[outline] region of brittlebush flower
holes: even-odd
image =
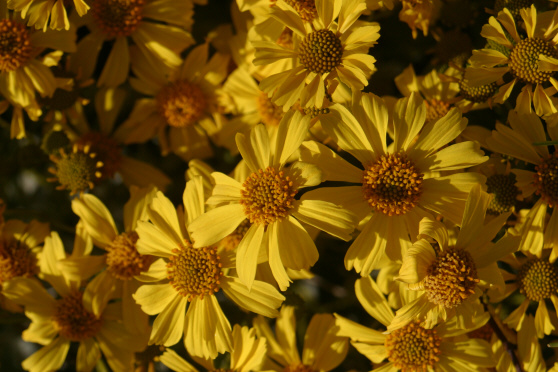
[[[557,109],[551,98],[555,94],[550,92],[558,89],[558,80],[554,77],[554,73],[558,68],[558,60],[557,41],[555,36],[558,31],[558,12],[539,14],[534,4],[532,7],[519,10],[527,35],[524,39],[520,34],[513,16],[507,8],[503,9],[496,18],[491,17],[488,24],[483,27],[481,35],[501,46],[502,51],[487,48],[475,51],[469,61],[470,65],[467,69],[465,76],[471,86],[490,84],[496,82],[500,85],[499,91],[494,97],[494,102],[503,103],[510,95],[516,84],[526,85],[518,98],[518,108],[524,110],[531,111],[531,100],[534,106],[536,113],[540,116],[556,113]],[[499,82],[502,78],[506,79],[509,73],[511,80],[503,85]]]
[[[216,243],[230,234],[247,218],[251,225],[238,246],[237,252],[236,267],[240,280],[250,288],[255,277],[257,264],[268,261],[276,281],[283,291],[289,286],[290,279],[285,268],[296,270],[309,269],[317,260],[319,255],[314,242],[299,221],[306,223],[341,239],[349,240],[355,222],[352,214],[332,203],[303,196],[300,200],[294,199],[300,189],[311,186],[315,186],[322,182],[321,172],[314,166],[303,162],[296,162],[286,168],[286,162],[298,148],[308,133],[310,119],[297,111],[289,111],[281,120],[275,142],[270,144],[269,134],[263,125],[258,125],[251,130],[248,137],[241,133],[236,134],[236,143],[243,158],[252,173],[241,183],[221,173],[212,173],[215,183],[213,192],[207,203],[218,206],[197,219],[190,225],[189,230],[197,247]]]
[[[175,68],[180,65],[181,61],[180,53],[195,42],[187,30],[192,25],[193,5],[192,1],[156,0],[96,0],[91,3],[91,8],[86,19],[86,26],[92,32],[79,41],[76,55],[73,58],[75,64],[83,67],[84,78],[92,75],[103,43],[107,41],[114,42],[111,47],[109,56],[97,81],[97,85],[115,87],[125,82],[128,77],[130,66],[142,65],[143,68],[160,69]],[[142,59],[134,58],[130,54],[130,42],[134,45]]]
[[[334,313],[336,319],[336,325],[340,328],[338,335],[350,338],[352,345],[372,362],[378,365],[373,371],[392,372],[463,371],[476,371],[495,366],[495,362],[489,345],[486,341],[477,339],[453,340],[454,336],[459,336],[483,325],[487,321],[487,317],[476,317],[472,319],[473,327],[465,328],[455,319],[435,324],[429,330],[416,322],[412,322],[403,327],[388,334],[366,327]],[[366,311],[376,320],[389,329],[394,320],[394,314],[377,285],[369,276],[357,280],[355,284],[355,290],[358,300]],[[407,303],[409,297],[405,295]],[[387,358],[388,362],[384,363]]]
[[[250,290],[235,277],[228,275],[228,268],[234,267],[234,256],[209,245],[198,248],[193,247],[194,239],[187,233],[187,229],[193,220],[204,212],[204,196],[201,176],[187,182],[183,197],[184,212],[178,213],[170,201],[159,191],[148,208],[147,216],[151,222],[139,221],[137,231],[139,237],[136,246],[139,253],[159,257],[140,278],[146,284],[140,287],[134,295],[136,301],[145,313],[157,316],[154,322],[149,344],[174,345],[184,336],[184,344],[190,354],[205,358],[215,358],[219,352],[231,351],[232,345],[231,327],[215,295],[221,290],[241,308],[270,317],[278,316],[277,309],[285,298],[269,284],[256,280]]]
[[[503,290],[504,280],[497,266],[497,260],[518,249],[519,238],[511,235],[506,235],[495,243],[490,242],[506,222],[511,212],[503,213],[484,225],[486,211],[491,199],[490,195],[482,191],[479,184],[472,188],[466,203],[460,230],[455,243],[450,245],[446,227],[441,223],[426,217],[420,222],[419,237],[403,258],[402,266],[396,279],[407,284],[407,289],[419,292],[417,298],[399,309],[387,330],[396,330],[416,320],[428,329],[441,320],[448,320],[456,316],[468,329],[474,325],[469,322],[480,312],[484,312],[477,300],[482,293],[482,288],[494,287]]]
[[[312,317],[304,335],[304,343],[302,351],[302,359],[297,346],[297,335],[295,309],[291,306],[283,306],[275,325],[275,333],[263,317],[254,318],[254,326],[259,337],[265,338],[268,342],[267,361],[264,365],[267,370],[278,372],[287,372],[306,371],[310,372],[319,371],[327,372],[332,370],[342,363],[348,353],[348,338],[338,334],[338,328],[335,323],[335,318],[330,314],[317,314]]]
[[[64,29],[67,30],[71,27],[66,7],[70,1],[60,0],[8,0],[7,4],[8,8],[20,12],[21,17],[26,19],[29,26],[33,26],[46,32],[48,26],[52,29],[60,30]],[[91,7],[83,0],[72,0],[72,4],[79,16],[83,17]]]
[[[91,300],[97,290],[91,282],[83,290],[80,279],[74,280],[60,269],[59,263],[67,257],[58,233],[54,232],[46,240],[40,264],[43,277],[59,296],[54,297],[34,278],[17,278],[4,284],[4,292],[7,297],[24,307],[26,314],[32,321],[29,327],[22,336],[25,341],[38,343],[44,346],[22,362],[22,367],[26,370],[33,372],[51,371],[61,369],[73,341],[79,343],[76,362],[77,370],[84,371],[92,371],[102,353],[111,368],[115,371],[129,371],[132,364],[134,353],[144,347],[144,339],[131,334],[126,330],[119,317],[115,317],[119,304],[104,304],[94,312]]]
[[[320,116],[322,126],[340,147],[358,159],[364,169],[357,168],[326,147],[315,142],[304,142],[301,151],[302,160],[316,164],[324,173],[326,179],[352,183],[356,186],[328,187],[308,192],[308,197],[320,198],[343,206],[357,215],[361,223],[362,231],[349,248],[345,257],[345,267],[349,270],[353,268],[363,276],[368,275],[378,264],[385,253],[391,260],[398,260],[416,238],[418,225],[422,218],[437,213],[456,224],[460,223],[469,190],[476,184],[484,184],[485,176],[472,172],[458,172],[465,168],[479,164],[487,160],[477,143],[468,141],[445,146],[460,134],[467,125],[467,121],[456,108],[451,109],[446,115],[437,120],[426,122],[426,107],[421,97],[414,92],[407,98],[401,99],[396,103],[393,116],[388,114],[388,110],[382,99],[372,94],[365,94],[349,109],[337,103],[329,108],[330,113]],[[394,143],[387,147],[387,135],[389,122],[393,121]],[[453,171],[451,175],[444,175],[444,171]]]
[[[374,70],[375,59],[368,54],[368,49],[374,45],[379,37],[379,25],[374,23],[361,24],[356,21],[366,8],[364,0],[335,1],[325,0],[316,0],[316,8],[320,27],[314,28],[304,24],[298,12],[286,2],[278,0],[271,12],[271,16],[280,21],[293,32],[293,36],[302,40],[296,44],[296,49],[289,49],[269,41],[252,41],[256,51],[255,65],[269,64],[286,58],[295,60],[294,68],[266,77],[260,84],[260,89],[268,94],[274,103],[280,106],[286,111],[299,99],[301,107],[322,107],[327,88],[337,79],[351,88],[355,92],[362,90],[368,83],[368,79]]]

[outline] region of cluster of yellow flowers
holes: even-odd
[[[30,322],[20,338],[40,345],[21,362],[23,370],[39,372],[61,370],[92,371],[235,371],[317,372],[359,370],[418,372],[437,371],[557,371],[558,307],[558,165],[558,9],[552,1],[498,0],[493,4],[463,0],[235,0],[219,2],[219,9],[232,21],[207,30],[196,43],[194,19],[207,4],[207,0],[0,0],[0,113],[13,146],[35,140],[48,158],[48,173],[34,178],[39,188],[55,184],[77,224],[60,230],[47,216],[38,220],[18,217],[20,206],[7,185],[0,192],[0,307],[2,316]],[[402,98],[375,95],[374,74],[382,65],[373,55],[383,33],[382,18],[397,13],[413,43],[428,37],[436,42],[425,75],[417,75],[412,65],[397,72],[394,82]],[[305,292],[323,281],[331,282],[338,306],[319,306],[309,314]],[[324,272],[315,273],[314,266],[328,254],[327,246],[345,247],[344,263],[328,261]],[[184,164],[185,176],[164,174],[167,160]],[[136,149],[156,145],[161,161],[151,162]],[[181,205],[168,193],[180,180]],[[348,280],[336,282],[339,271],[356,274]],[[348,306],[339,305],[350,292],[357,299]],[[129,200],[122,202],[116,188],[124,186]]]

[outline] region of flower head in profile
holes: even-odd
[[[218,251],[216,247],[208,245],[197,248],[193,246],[194,240],[187,230],[192,221],[204,212],[204,195],[201,177],[197,177],[187,182],[183,197],[184,209],[178,213],[170,201],[159,191],[154,198],[147,212],[150,222],[140,221],[136,230],[139,236],[136,246],[140,254],[159,257],[140,278],[145,284],[139,287],[133,297],[145,313],[157,316],[154,322],[149,344],[158,344],[168,346],[176,344],[183,336],[186,349],[193,355],[205,358],[215,358],[219,352],[231,351],[232,345],[231,327],[215,295],[221,290],[241,308],[271,317],[279,315],[277,309],[285,298],[269,284],[256,280],[250,290],[235,277],[228,274],[228,268],[234,267],[234,257],[224,251]]]
[[[297,347],[297,323],[294,307],[286,305],[282,307],[273,332],[267,321],[261,317],[254,319],[254,326],[259,336],[268,340],[267,361],[265,365],[272,371],[299,372],[297,371],[312,372],[320,371],[327,372],[332,370],[342,363],[348,353],[348,338],[338,334],[338,328],[335,323],[335,318],[330,314],[317,314],[312,317],[304,335],[304,342],[301,356]]]
[[[333,1],[327,0],[317,0],[315,4],[318,20],[310,24],[304,23],[299,13],[286,1],[278,0],[271,12],[271,16],[293,31],[293,38],[299,39],[294,49],[285,48],[271,41],[253,41],[256,52],[255,65],[269,64],[286,58],[295,60],[294,68],[266,77],[260,84],[260,88],[270,96],[275,104],[282,106],[286,112],[299,98],[301,107],[322,107],[327,88],[337,80],[351,88],[354,92],[359,91],[368,84],[368,79],[374,70],[375,59],[368,54],[368,49],[374,45],[379,37],[379,26],[373,23],[361,24],[357,22],[358,17],[367,9],[364,0]]]
[[[242,327],[235,323],[232,333],[232,350],[230,353],[230,361],[228,366],[218,365],[216,361],[211,359],[206,359],[193,357],[194,360],[204,368],[200,370],[185,360],[173,350],[168,348],[163,352],[159,359],[165,365],[175,371],[188,372],[203,372],[224,371],[247,372],[263,370],[262,366],[266,357],[267,345],[266,339],[261,337],[257,337],[255,328]]]
[[[221,173],[212,173],[215,183],[212,195],[206,203],[218,206],[203,215],[188,226],[196,247],[216,243],[230,234],[244,221],[248,219],[251,225],[238,246],[236,261],[237,272],[243,283],[250,287],[255,277],[257,264],[268,261],[276,281],[281,289],[286,289],[290,282],[286,269],[300,270],[310,268],[317,260],[319,255],[316,246],[301,222],[308,224],[339,238],[349,240],[355,222],[353,215],[334,204],[313,198],[303,196],[300,200],[295,198],[302,188],[317,185],[322,182],[321,173],[315,166],[301,162],[295,162],[290,167],[286,166],[287,161],[298,148],[308,133],[310,119],[297,111],[289,111],[281,120],[275,142],[270,144],[269,134],[263,125],[255,126],[246,137],[242,132],[236,135],[237,146],[251,173],[242,183]]]
[[[399,309],[388,330],[394,330],[416,321],[429,328],[440,320],[447,320],[455,316],[468,328],[472,327],[471,321],[479,311],[484,312],[477,300],[482,293],[481,288],[495,287],[503,290],[504,282],[497,265],[498,260],[518,249],[519,238],[511,235],[506,235],[495,243],[491,242],[512,212],[503,213],[484,225],[486,212],[490,202],[491,196],[481,190],[480,184],[471,189],[464,213],[460,231],[454,244],[450,244],[446,227],[441,223],[426,217],[420,222],[419,237],[403,258],[402,266],[396,279],[407,284],[408,290],[419,291],[418,298]]]
[[[388,362],[375,370],[394,372],[398,371],[407,372],[448,371],[477,371],[478,369],[495,366],[495,362],[489,345],[486,341],[478,339],[463,339],[459,341],[454,340],[455,336],[463,335],[472,330],[480,327],[489,319],[485,316],[481,316],[471,319],[473,326],[464,328],[454,319],[434,324],[432,328],[425,328],[418,321],[414,321],[401,328],[389,333],[369,328],[336,314],[336,325],[340,328],[338,335],[350,338],[353,346],[375,364],[383,363],[387,358]],[[355,290],[358,300],[367,312],[389,330],[390,326],[395,318],[392,310],[375,282],[369,277],[364,277],[357,280]],[[405,295],[407,303],[410,298]]]
[[[395,105],[394,114],[390,115],[383,99],[371,94],[363,94],[360,100],[349,108],[336,104],[329,108],[329,114],[321,115],[322,127],[340,147],[358,159],[364,169],[356,167],[343,159],[329,148],[315,142],[304,142],[301,152],[302,160],[315,164],[323,171],[326,179],[353,183],[353,186],[327,187],[310,191],[308,197],[321,198],[343,206],[357,215],[361,223],[362,230],[345,255],[345,267],[349,270],[353,268],[364,276],[368,275],[378,264],[385,254],[392,260],[401,259],[401,254],[408,249],[418,234],[417,227],[422,218],[437,213],[456,224],[460,223],[468,193],[472,186],[486,181],[483,175],[472,172],[459,172],[465,168],[479,164],[487,160],[477,143],[469,141],[448,145],[466,128],[467,121],[455,107],[438,120],[426,121],[426,106],[420,96],[413,92],[409,97],[399,100]],[[394,143],[387,147],[388,126],[392,120],[394,131]],[[445,171],[453,171],[449,176]]]
[[[52,287],[52,291],[47,291],[38,280],[31,278],[18,278],[3,284],[4,294],[11,300],[24,307],[26,314],[32,321],[30,327],[21,335],[25,341],[38,343],[44,346],[23,361],[22,366],[25,370],[36,372],[57,370],[61,368],[69,351],[71,343],[79,343],[77,357],[77,370],[91,371],[103,353],[110,367],[115,371],[128,371],[132,363],[134,353],[143,347],[144,339],[133,335],[127,331],[119,318],[114,316],[119,306],[118,303],[104,304],[94,312],[92,300],[97,289],[92,282],[83,288],[81,281],[61,270],[60,262],[67,258],[59,235],[54,231],[46,240],[40,263],[42,276]],[[51,295],[53,291],[58,294],[55,298]]]
[[[498,48],[491,49],[487,48],[475,51],[469,61],[470,65],[467,69],[465,76],[471,86],[476,86],[496,83],[500,86],[499,91],[494,97],[495,103],[503,103],[510,95],[516,85],[524,85],[518,100],[518,109],[530,112],[532,103],[538,116],[555,114],[557,110],[551,99],[553,95],[552,91],[558,89],[558,80],[554,77],[554,73],[558,68],[558,59],[557,42],[555,36],[558,31],[558,12],[550,13],[538,13],[534,4],[529,8],[520,9],[520,13],[527,37],[523,37],[516,24],[516,20],[506,7],[495,17],[491,17],[488,24],[483,27],[481,35],[488,39],[489,43],[497,44]],[[500,83],[509,76],[511,80],[505,84]]]

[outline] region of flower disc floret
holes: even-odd
[[[412,161],[408,159],[405,153],[384,154],[374,163],[366,168],[363,173],[363,192],[364,198],[374,210],[390,216],[395,215],[403,215],[412,209],[417,205],[422,193],[422,187],[423,175],[416,167]]]
[[[102,32],[110,38],[115,38],[121,36],[129,36],[137,29],[143,17],[142,16],[145,0],[96,0],[91,3],[91,12],[96,24]]]
[[[29,36],[29,33],[25,25],[9,19],[2,19],[0,22],[0,72],[8,72],[13,71],[26,63],[31,57],[32,48]]]
[[[330,72],[342,62],[343,47],[339,38],[330,30],[324,29],[308,33],[300,45],[299,56],[301,64],[307,69],[315,73],[322,74]]]
[[[541,84],[548,81],[553,75],[554,71],[541,71],[538,66],[539,58],[541,54],[547,57],[558,58],[558,54],[555,47],[547,41],[539,38],[528,38],[520,41],[515,45],[510,55],[510,60],[509,65],[514,76],[523,82],[534,84]]]
[[[136,248],[136,243],[138,239],[138,234],[135,232],[126,232],[117,236],[106,249],[108,253],[106,260],[109,272],[116,278],[124,280],[129,280],[143,272],[147,271],[152,261],[151,257],[146,255],[141,255]]]
[[[426,121],[430,121],[438,119],[446,115],[449,111],[451,106],[450,103],[441,100],[433,99],[429,101],[425,101],[426,111]]]
[[[92,152],[93,152],[97,155],[97,159],[103,163],[102,173],[101,178],[112,178],[116,172],[120,169],[122,158],[122,150],[117,142],[113,139],[100,132],[88,132],[81,137],[76,143],[83,146],[89,146]]]
[[[31,277],[37,274],[39,271],[36,257],[31,252],[26,244],[20,241],[10,237],[0,237],[0,286],[5,282],[15,277]]]
[[[233,232],[223,239],[223,245],[227,251],[234,251],[238,246],[251,226],[252,225],[248,219],[245,219]]]
[[[96,335],[100,330],[103,323],[103,320],[92,313],[86,310],[83,304],[83,292],[75,291],[60,299],[57,303],[53,319],[55,327],[58,331],[60,335],[71,341],[79,342],[90,338]]]
[[[439,356],[441,352],[440,346],[442,341],[435,329],[426,329],[420,326],[418,322],[412,322],[404,327],[396,330],[386,336],[385,342],[388,358],[396,368],[404,372],[428,372],[440,360]]]
[[[459,81],[460,95],[464,98],[475,103],[484,103],[496,93],[498,86],[495,82],[489,84],[472,87],[468,83],[464,78]]]
[[[535,167],[534,184],[536,188],[536,194],[541,195],[542,199],[552,207],[558,204],[558,154],[554,153]]]
[[[96,182],[98,182],[102,175],[100,170],[103,166],[102,162],[97,160],[97,154],[90,152],[90,148],[88,145],[84,146],[73,145],[72,152],[68,153],[62,148],[60,150],[60,155],[51,155],[51,160],[56,164],[56,169],[52,168],[48,170],[56,176],[47,180],[52,181],[58,181],[60,185],[57,189],[68,189],[72,194],[93,188]]]
[[[451,248],[444,251],[440,252],[436,260],[431,264],[427,270],[427,275],[424,279],[424,289],[430,302],[437,304],[446,308],[452,308],[459,305],[475,292],[475,287],[479,281],[475,264],[470,253],[463,249],[455,248]]]
[[[242,185],[240,204],[244,207],[244,212],[251,223],[257,223],[263,225],[267,225],[287,216],[293,207],[293,203],[297,190],[294,186],[289,176],[286,176],[283,171],[279,171],[273,167],[269,167],[264,170],[261,169],[251,174]]]
[[[541,301],[545,299],[550,299],[552,295],[557,293],[558,289],[558,268],[546,260],[536,258],[528,261],[522,265],[518,273],[518,277],[520,292],[524,294],[529,300],[536,301]]]
[[[167,266],[167,276],[171,284],[179,294],[191,301],[198,296],[201,300],[205,296],[214,294],[220,290],[220,282],[223,275],[222,266],[216,248],[212,247],[194,248],[186,241],[183,246],[173,249],[173,254],[169,259]]]
[[[517,200],[517,196],[521,193],[516,184],[515,174],[511,173],[506,175],[502,174],[495,174],[489,177],[488,178],[486,184],[488,193],[495,194],[489,205],[487,211],[488,213],[496,215],[510,211],[515,205]]]
[[[315,4],[315,0],[285,0],[285,2],[294,8],[296,12],[300,15],[301,19],[306,22],[312,22],[317,16],[317,12]],[[271,0],[274,1],[276,0]]]
[[[163,116],[168,124],[174,127],[182,128],[190,126],[196,123],[203,115],[207,106],[207,102],[204,94],[200,87],[196,84],[191,83],[185,80],[180,80],[163,88],[158,94],[156,98],[157,108],[161,116]]]

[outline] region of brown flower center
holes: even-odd
[[[83,292],[76,291],[69,294],[58,301],[56,307],[55,314],[53,319],[55,327],[62,336],[72,341],[79,342],[95,336],[100,330],[103,323],[102,319],[97,317],[92,313],[86,310],[83,304]]]
[[[81,137],[77,142],[79,145],[90,146],[91,150],[92,151],[97,154],[97,160],[103,162],[103,167],[101,171],[102,175],[101,178],[112,178],[114,175],[120,168],[122,157],[122,151],[118,143],[113,139],[99,132],[88,132]]]
[[[143,351],[135,353],[134,362],[135,366],[137,367],[136,371],[148,371],[149,369],[145,367],[154,362],[154,361],[158,361],[159,357],[166,351],[166,346],[153,344],[146,347]]]
[[[517,275],[519,283],[520,292],[524,294],[529,300],[538,301],[551,298],[551,295],[556,294],[558,290],[558,268],[546,260],[536,258],[528,261],[522,265]]]
[[[442,341],[435,329],[426,329],[420,326],[418,322],[412,322],[404,327],[396,330],[386,336],[385,342],[388,358],[396,368],[404,372],[428,372],[439,361],[441,352],[440,346]]]
[[[298,364],[294,364],[287,366],[283,369],[283,372],[318,372],[310,367],[310,366],[300,363]]]
[[[246,233],[251,226],[252,225],[248,219],[245,219],[233,232],[223,239],[222,243],[227,251],[233,251],[236,249]]]
[[[551,207],[557,205],[558,201],[558,153],[554,153],[535,167],[536,172],[534,176],[534,185],[537,189],[536,194],[541,196],[544,201]]]
[[[3,283],[15,277],[31,277],[37,274],[39,271],[36,257],[31,252],[27,245],[13,237],[7,236],[3,237],[0,237],[0,288]]]
[[[317,12],[314,0],[285,0],[286,3],[294,8],[294,9],[299,15],[303,21],[308,22],[312,22],[317,16]],[[277,0],[270,0],[271,6],[275,5]]]
[[[433,262],[427,270],[427,275],[424,280],[424,288],[430,301],[446,308],[452,308],[459,305],[466,299],[475,292],[475,287],[480,280],[477,277],[476,266],[469,252],[458,248],[451,248],[440,253],[435,262]]]
[[[0,72],[9,72],[15,70],[27,62],[31,57],[32,48],[27,29],[23,24],[7,19],[2,19],[0,22]]]
[[[279,171],[273,167],[269,167],[264,170],[260,169],[257,173],[252,173],[245,181],[242,186],[240,203],[243,205],[245,213],[251,223],[255,223],[267,225],[287,216],[291,208],[297,191],[294,187],[290,177],[285,175],[283,171]]]
[[[101,170],[103,163],[97,160],[97,154],[90,152],[90,145],[82,146],[74,144],[72,152],[68,153],[62,148],[59,149],[59,155],[51,155],[51,159],[55,164],[57,168],[50,168],[49,172],[53,173],[55,177],[47,179],[49,181],[54,182],[58,181],[60,185],[56,189],[69,189],[72,195],[78,192],[82,192],[87,189],[92,189],[102,176]]]
[[[484,103],[496,93],[498,86],[495,82],[490,84],[471,87],[465,79],[461,79],[459,82],[460,94],[463,98],[472,102],[477,103]]]
[[[491,323],[486,323],[485,325],[475,330],[470,332],[467,334],[469,338],[477,338],[482,339],[488,342],[491,342],[492,335],[494,334],[494,330],[490,324]]]
[[[292,36],[293,36],[293,32],[290,28],[285,28],[280,35],[277,40],[277,44],[284,47],[289,49],[293,49],[293,45],[294,47]]]
[[[153,257],[139,254],[136,248],[136,243],[138,239],[138,234],[135,232],[126,232],[117,236],[106,249],[108,253],[106,260],[109,272],[115,277],[122,280],[128,280],[139,274],[148,270],[152,262],[152,258]]]
[[[363,173],[363,190],[364,198],[374,210],[390,216],[405,214],[417,205],[422,193],[422,188],[423,174],[417,169],[412,161],[407,159],[407,155],[404,153],[384,154],[374,163],[366,168]]]
[[[142,19],[142,14],[145,3],[145,0],[96,0],[91,3],[91,12],[96,24],[102,32],[106,34],[108,38],[113,38],[121,36],[129,36],[137,29]]]
[[[301,64],[308,70],[320,74],[328,73],[341,64],[343,52],[343,47],[339,38],[331,30],[322,29],[308,34],[304,39],[300,45],[299,56]]]
[[[450,108],[450,103],[441,100],[433,99],[430,101],[425,101],[426,109],[426,120],[429,121],[438,119],[446,115]]]
[[[165,87],[158,93],[156,100],[159,113],[163,116],[168,124],[174,127],[186,127],[195,124],[204,114],[207,104],[204,93],[198,85],[191,83],[185,80],[181,80]]]
[[[509,65],[514,76],[523,82],[534,84],[541,84],[549,80],[554,73],[553,71],[541,71],[538,66],[539,58],[541,54],[548,57],[558,58],[558,53],[552,44],[540,38],[528,38],[520,41],[515,45],[510,55],[510,60]]]
[[[257,105],[261,120],[265,125],[277,127],[279,123],[283,117],[284,113],[281,107],[273,103],[266,93],[260,91],[260,95],[258,96]]]
[[[193,248],[190,243],[186,242],[183,246],[173,249],[173,255],[167,265],[167,276],[171,284],[177,291],[181,295],[185,297],[190,301],[197,297],[201,299],[207,295],[212,295],[220,290],[220,281],[223,274],[221,267],[220,258],[217,254],[217,250],[213,247]]]
[[[502,174],[495,174],[487,178],[487,192],[494,195],[488,207],[487,212],[491,214],[496,215],[510,211],[515,205],[517,200],[517,196],[521,193],[516,185],[516,179],[515,174],[511,173],[506,175]]]

